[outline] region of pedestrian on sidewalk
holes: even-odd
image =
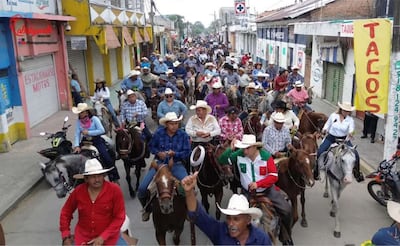
[[[360,137],[363,139],[368,137],[368,133],[370,133],[371,138],[370,142],[373,143],[375,142],[375,137],[378,119],[378,116],[377,116],[372,113],[368,111],[365,111],[365,115],[363,125],[363,135]]]
[[[71,77],[71,81],[70,81],[72,97],[74,102],[74,106],[77,106],[78,104],[83,102],[83,101],[80,94],[81,92],[81,86],[79,82],[77,74],[72,74]]]

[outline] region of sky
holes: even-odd
[[[218,20],[218,12],[221,7],[234,7],[235,0],[154,0],[155,5],[159,12],[163,15],[176,14],[184,16],[186,21],[193,23],[197,21],[201,21],[205,27],[208,27],[214,19],[214,12],[216,13],[216,17]],[[252,13],[256,12],[261,13],[267,10],[270,10],[289,5],[294,3],[294,0],[243,0],[241,1],[246,2],[246,6],[249,7]],[[156,16],[160,14],[156,12]]]

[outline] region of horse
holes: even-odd
[[[289,157],[281,159],[277,164],[278,168],[278,174],[279,178],[276,185],[284,191],[288,196],[291,202],[292,206],[292,210],[293,222],[292,227],[297,222],[299,217],[298,213],[297,198],[299,194],[301,197],[301,205],[302,209],[301,216],[302,216],[301,225],[306,228],[308,224],[306,219],[305,210],[305,198],[304,193],[307,186],[312,187],[315,183],[313,176],[312,170],[312,161],[308,152],[302,149],[297,149],[293,146],[289,144],[288,149],[290,153]]]
[[[157,116],[157,108],[159,103],[161,102],[162,98],[162,97],[158,95],[158,91],[157,88],[152,88],[152,94],[151,98],[148,99],[148,105],[151,109],[152,114],[151,115],[152,119],[156,121],[157,121],[158,117]]]
[[[326,121],[328,120],[328,116],[323,113],[315,112],[304,112],[300,120],[298,131],[299,132],[303,134],[305,133],[309,133],[320,132],[322,129]]]
[[[202,199],[202,203],[208,214],[210,206],[208,200],[208,196],[214,195],[215,199],[215,204],[221,204],[222,199],[223,195],[223,187],[226,182],[227,178],[226,178],[228,171],[226,165],[223,167],[217,162],[215,154],[216,147],[210,143],[205,144],[205,146],[199,145],[193,149],[190,159],[194,171],[198,171],[197,182],[201,195]],[[216,219],[219,220],[221,215],[220,209],[216,209]]]
[[[231,86],[226,90],[226,94],[228,98],[229,102],[230,105],[233,106],[237,107],[239,106],[237,93],[238,88],[235,86]]]
[[[346,186],[352,182],[352,171],[356,161],[355,147],[350,147],[344,142],[340,142],[332,145],[326,153],[325,151],[326,157],[325,158],[323,154],[318,160],[319,168],[325,170],[326,176],[324,197],[328,197],[328,181],[332,198],[331,205],[330,216],[335,218],[335,222],[334,235],[337,238],[341,237],[339,218],[339,209],[338,200],[342,191],[343,191]]]
[[[146,167],[145,159],[148,155],[147,145],[141,138],[141,132],[135,127],[131,125],[128,125],[127,129],[121,129],[115,130],[116,134],[116,149],[119,156],[123,161],[126,174],[126,180],[128,184],[129,192],[131,197],[134,198],[136,194],[135,193],[138,189],[141,172],[141,168]],[[133,188],[131,182],[130,169],[135,165],[136,182],[135,190]]]
[[[271,112],[273,111],[272,104],[274,100],[272,93],[273,92],[272,90],[264,94],[264,96],[260,96],[261,100],[258,106],[258,112],[264,113],[267,112]]]
[[[185,198],[183,195],[179,195],[177,190],[180,183],[172,174],[170,170],[171,170],[173,163],[173,159],[172,157],[167,165],[157,165],[154,160],[150,165],[157,170],[152,182],[148,189],[152,190],[151,186],[156,186],[156,196],[152,195],[151,204],[152,202],[153,225],[154,225],[156,238],[159,245],[166,245],[166,231],[174,231],[173,239],[174,245],[179,245],[180,241],[180,236],[183,230],[185,220],[187,215],[187,211]],[[192,245],[195,245],[194,226],[191,226],[191,233]]]
[[[100,100],[96,100],[94,103],[95,115],[99,117],[103,126],[105,130],[105,134],[108,134],[111,139],[112,135],[112,130],[113,120],[111,114],[107,108]]]
[[[186,104],[186,90],[183,80],[178,80],[176,83],[176,87],[179,93],[180,97],[178,98],[177,99],[181,101],[184,104]]]
[[[196,89],[196,76],[194,75],[187,80],[188,88],[187,99],[187,103],[190,105],[192,105],[196,103],[195,91]]]
[[[263,139],[262,138],[264,127],[262,123],[259,121],[261,120],[259,115],[257,111],[253,112],[251,112],[244,120],[242,124],[243,124],[244,135],[245,134],[251,134],[256,136],[257,141],[261,141]]]

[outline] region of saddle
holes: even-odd
[[[250,205],[254,207],[255,206],[258,204],[266,204],[268,206],[273,206],[273,204],[269,198],[267,197],[262,193],[257,193],[256,195],[252,195],[249,200]]]

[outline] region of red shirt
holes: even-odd
[[[104,241],[104,245],[115,245],[119,239],[120,233],[120,229],[125,219],[125,209],[123,196],[119,186],[104,180],[103,187],[94,202],[91,201],[88,191],[88,187],[87,183],[77,186],[68,198],[61,211],[60,218],[60,230],[63,238],[71,234],[70,225],[75,210],[78,209],[78,222],[75,228],[75,232],[74,239],[75,245],[81,245],[99,236],[101,236]]]
[[[229,120],[229,118],[228,116],[224,116],[219,120],[219,124],[221,129],[221,134],[220,136],[222,140],[226,140],[230,137],[233,137],[239,140],[241,140],[243,136],[243,128],[241,120],[237,117],[233,122]]]
[[[286,76],[277,76],[275,80],[274,86],[274,90],[277,91],[281,91],[285,89],[288,83],[287,78]]]

